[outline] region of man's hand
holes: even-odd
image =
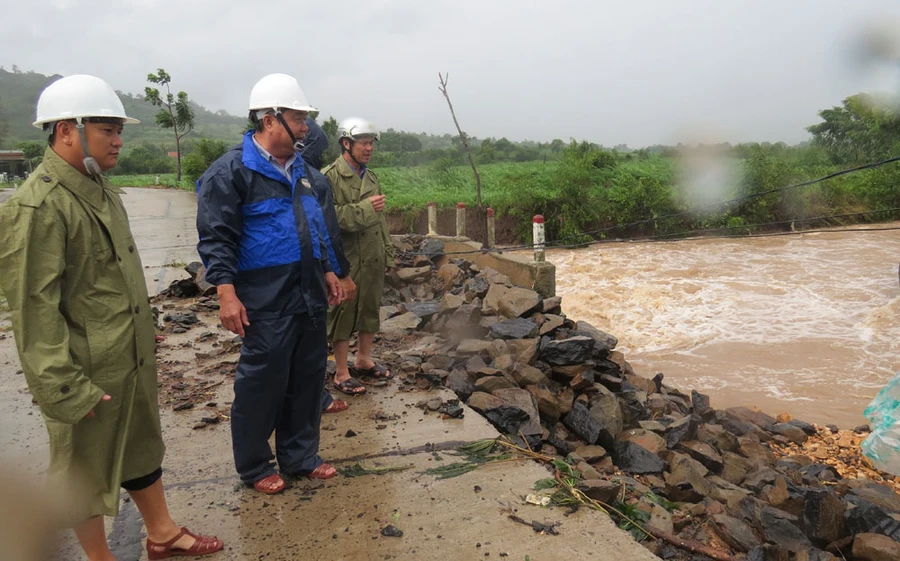
[[[343,290],[344,296],[342,301],[347,301],[352,300],[356,297],[357,287],[352,279],[349,275],[340,280],[340,283]]]
[[[243,338],[245,335],[244,327],[250,325],[245,308],[236,295],[233,285],[218,285],[217,290],[220,307],[219,315],[222,326]]]
[[[339,304],[343,299],[344,293],[341,282],[333,272],[326,272],[324,275],[326,285],[328,304],[333,306]]]
[[[104,394],[101,398],[101,402],[107,402],[112,400],[110,399],[112,399],[110,395]],[[85,417],[86,419],[95,418],[96,416],[95,412],[92,409]]]
[[[375,195],[367,198],[371,203],[373,207],[376,212],[382,212],[384,208],[385,204],[385,195]]]

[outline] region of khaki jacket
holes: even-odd
[[[333,163],[321,170],[333,187],[335,209],[341,231],[344,253],[350,265],[350,275],[358,288],[357,299],[330,308],[328,316],[328,326],[329,340],[348,340],[351,334],[356,331],[375,333],[380,329],[380,309],[385,267],[394,267],[394,249],[384,212],[376,212],[367,197],[383,194],[375,173],[367,169],[361,179],[343,157],[339,156]]]
[[[149,474],[160,467],[165,452],[160,429],[155,351],[155,330],[142,267],[119,191],[102,178],[98,182],[85,176],[48,148],[41,164],[9,201],[0,206],[0,281],[10,307],[17,350],[28,385],[46,421],[50,444],[50,477],[77,477],[85,497],[76,516],[115,515],[118,511],[120,482]],[[104,393],[111,396],[111,401],[99,403]],[[95,418],[84,418],[93,409]]]

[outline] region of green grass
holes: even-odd
[[[391,210],[407,211],[424,209],[428,202],[433,202],[439,207],[455,207],[459,201],[473,207],[477,202],[475,180],[470,166],[456,166],[442,169],[431,165],[405,168],[387,168],[374,170],[387,197]],[[503,163],[482,165],[478,167],[481,178],[483,203],[496,209],[502,209],[514,206],[524,193],[543,192],[548,195],[555,194],[550,183],[557,166],[556,162],[525,162],[521,163]]]
[[[148,174],[146,175],[114,175],[108,176],[109,181],[114,185],[122,187],[165,187],[182,189],[191,191],[195,189],[194,183],[186,179],[182,179],[181,182],[176,182],[176,174]],[[158,176],[159,181],[155,180]]]

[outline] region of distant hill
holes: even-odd
[[[34,119],[36,101],[41,91],[50,83],[60,78],[60,75],[46,76],[35,72],[9,71],[0,68],[0,118],[6,121],[5,135],[0,129],[0,149],[13,148],[17,142],[24,140],[45,140],[46,136],[31,124]],[[125,132],[128,143],[150,142],[156,144],[170,144],[174,151],[174,138],[170,129],[163,129],[155,124],[155,115],[159,110],[143,99],[143,95],[135,95],[118,92],[128,115],[142,121],[137,125],[130,125]],[[247,126],[247,117],[236,117],[223,111],[212,112],[193,102],[195,114],[196,129],[188,138],[202,136],[235,143]]]

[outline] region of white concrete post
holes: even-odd
[[[495,245],[495,225],[494,210],[490,207],[486,208],[487,222],[487,247],[492,249]]]
[[[545,232],[544,217],[541,215],[535,215],[533,218],[533,233],[534,255],[534,262],[541,262],[545,261]]]
[[[456,230],[456,237],[466,237],[466,210],[465,203],[459,202],[457,205]]]
[[[158,175],[156,175],[155,178],[155,185],[160,185],[160,180]]]
[[[437,221],[436,206],[434,202],[430,202],[427,204],[428,216],[428,236],[437,236]]]

